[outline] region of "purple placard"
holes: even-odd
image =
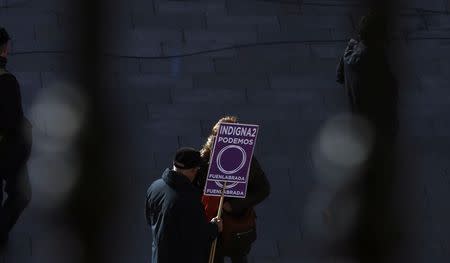
[[[245,198],[247,190],[248,175],[259,128],[259,125],[227,123],[221,123],[219,127],[218,134],[215,141],[209,166],[206,184],[205,183],[204,195],[211,196],[220,196],[223,188],[223,182],[227,182],[224,196],[228,197]]]

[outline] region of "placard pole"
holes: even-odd
[[[221,219],[222,213],[223,203],[225,190],[226,188],[226,182],[224,182],[223,185],[221,196],[220,200],[219,207],[217,214],[217,218],[220,219]],[[211,248],[209,260],[209,263],[213,263],[214,261],[215,253],[217,242],[217,237],[213,242]]]

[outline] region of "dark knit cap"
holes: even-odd
[[[188,147],[184,147],[177,150],[173,163],[175,167],[182,169],[189,169],[201,166],[203,162],[199,151],[198,151],[193,148]]]

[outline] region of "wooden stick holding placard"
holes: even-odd
[[[223,203],[225,190],[226,188],[226,182],[224,182],[223,185],[221,196],[220,200],[219,207],[217,214],[217,218],[220,219],[221,219]],[[217,242],[217,237],[213,242],[211,248],[209,260],[209,263],[213,263],[214,261],[215,253]]]

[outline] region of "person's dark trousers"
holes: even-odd
[[[219,242],[217,242],[215,258],[214,259],[214,263],[224,263],[224,258],[227,256],[224,256],[223,251],[220,240]],[[226,257],[230,257],[232,263],[248,263],[248,261],[247,254],[241,253],[236,253],[236,255],[232,256],[228,256]]]
[[[1,205],[0,210],[0,239],[7,239],[9,233],[17,221],[19,217],[30,201],[31,199],[31,188],[29,179],[27,166],[23,165],[19,170],[6,172],[2,168],[0,187],[1,185],[0,201]],[[7,198],[3,204],[3,185],[5,186],[4,190],[7,195]],[[5,240],[0,240],[1,241],[7,241]]]

